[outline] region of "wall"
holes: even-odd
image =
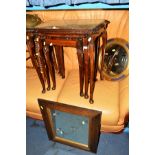
[[[40,18],[44,21],[51,20],[60,19],[58,20],[65,19],[106,19],[110,21],[111,22],[108,27],[108,38],[114,38],[116,37],[123,38],[128,41],[129,39],[129,11],[127,10],[70,10],[66,11],[36,11],[28,12],[26,13],[33,14],[38,14]],[[67,48],[67,50],[65,49],[67,56],[69,59],[75,57],[76,57],[75,51],[75,49],[71,48]],[[72,67],[76,66],[77,68],[77,62],[75,61],[73,62],[72,60]],[[76,58],[73,60],[77,60]]]

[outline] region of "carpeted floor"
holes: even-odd
[[[27,117],[26,120],[26,152],[27,150],[26,155],[95,155],[94,153],[89,152],[74,148],[69,146],[54,142],[48,140],[47,133],[46,135],[46,130],[44,126],[44,122],[42,121],[32,119]],[[102,133],[100,137],[98,148],[96,155],[127,155],[129,154],[129,136],[128,132],[123,132],[119,134],[116,134]]]

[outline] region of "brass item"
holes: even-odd
[[[105,79],[108,80],[113,80],[111,81],[119,80],[125,77],[129,74],[129,46],[127,41],[123,39],[119,38],[116,38],[108,40],[104,51],[104,61],[102,58],[102,50],[100,47],[99,53],[98,66],[98,70],[103,73]],[[104,63],[103,70],[101,70],[101,64]]]
[[[36,27],[35,26],[42,23],[42,21],[38,16],[37,14],[26,14],[26,28],[32,27]]]

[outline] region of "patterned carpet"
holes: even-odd
[[[42,121],[32,119],[27,117],[26,122],[26,155],[95,155],[94,153],[89,152],[75,148],[69,146],[54,142],[48,140],[47,133],[46,135],[46,130],[44,126],[44,122]],[[123,132],[119,134],[106,133],[102,133],[100,137],[98,148],[96,155],[127,155],[129,154],[129,136],[128,132]]]

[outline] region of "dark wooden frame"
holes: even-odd
[[[38,103],[40,108],[47,132],[49,140],[55,141],[75,147],[85,150],[89,151],[94,152],[96,153],[99,140],[100,132],[101,120],[101,116],[102,112],[94,110],[86,109],[87,108],[82,108],[70,105],[62,104],[64,103],[59,103],[42,99],[38,99]],[[88,117],[89,121],[89,136],[88,145],[81,144],[76,142],[61,138],[56,136],[55,132],[53,128],[52,117],[50,111],[51,110],[58,110],[62,112],[65,112],[77,115]]]

